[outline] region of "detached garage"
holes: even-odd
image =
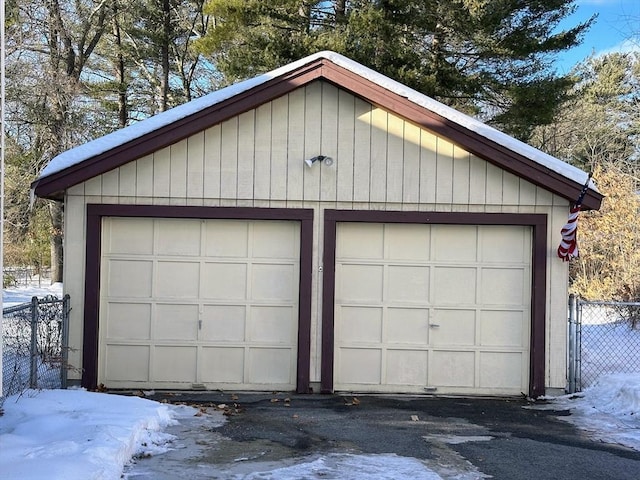
[[[70,376],[85,387],[183,389],[268,390],[507,395],[542,395],[546,389],[565,388],[567,265],[555,256],[559,232],[588,175],[333,52],[323,52],[206,96],[54,157],[33,186],[37,196],[65,201],[65,292],[71,295]],[[582,207],[599,208],[602,197],[591,184]]]

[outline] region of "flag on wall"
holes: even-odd
[[[579,256],[577,241],[577,233],[578,219],[581,207],[581,204],[587,191],[591,179],[592,173],[589,173],[587,180],[577,200],[570,210],[567,223],[563,227],[561,231],[562,238],[557,250],[557,255],[564,261],[568,261]]]

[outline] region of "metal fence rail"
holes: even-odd
[[[29,388],[65,388],[67,379],[69,294],[62,299],[52,296],[41,298],[33,297],[31,302],[10,307],[3,309],[3,347],[2,351],[3,357],[2,369],[4,397],[0,397],[0,407],[5,397],[19,393]]]
[[[588,301],[571,297],[569,305],[569,357],[568,388],[569,392],[579,391],[594,384],[600,376],[608,374],[640,372],[640,302],[614,302]]]

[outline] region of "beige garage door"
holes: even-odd
[[[349,391],[472,394],[517,394],[528,391],[530,321],[531,227],[501,226],[337,223],[334,385],[336,390]]]
[[[300,235],[298,222],[227,220],[108,218],[103,220],[101,279],[99,382],[113,388],[155,388],[276,389],[291,390],[295,388],[296,374]]]

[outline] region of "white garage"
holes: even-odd
[[[345,391],[376,391],[459,394],[517,394],[528,391],[531,296],[531,228],[522,226],[355,223],[337,223],[335,289],[335,389]]]
[[[38,196],[64,202],[64,289],[71,297],[69,379],[86,387],[251,390],[461,394],[542,396],[548,389],[563,390],[566,384],[566,326],[568,266],[554,254],[571,205],[582,190],[588,174],[333,52],[320,52],[275,70],[223,89],[65,152],[52,160],[32,186]],[[582,206],[597,210],[603,197],[590,182]]]
[[[112,218],[103,219],[101,317],[105,323],[101,331],[98,381],[108,388],[217,388],[294,390],[296,384],[297,337],[300,234],[299,223],[282,221]]]

